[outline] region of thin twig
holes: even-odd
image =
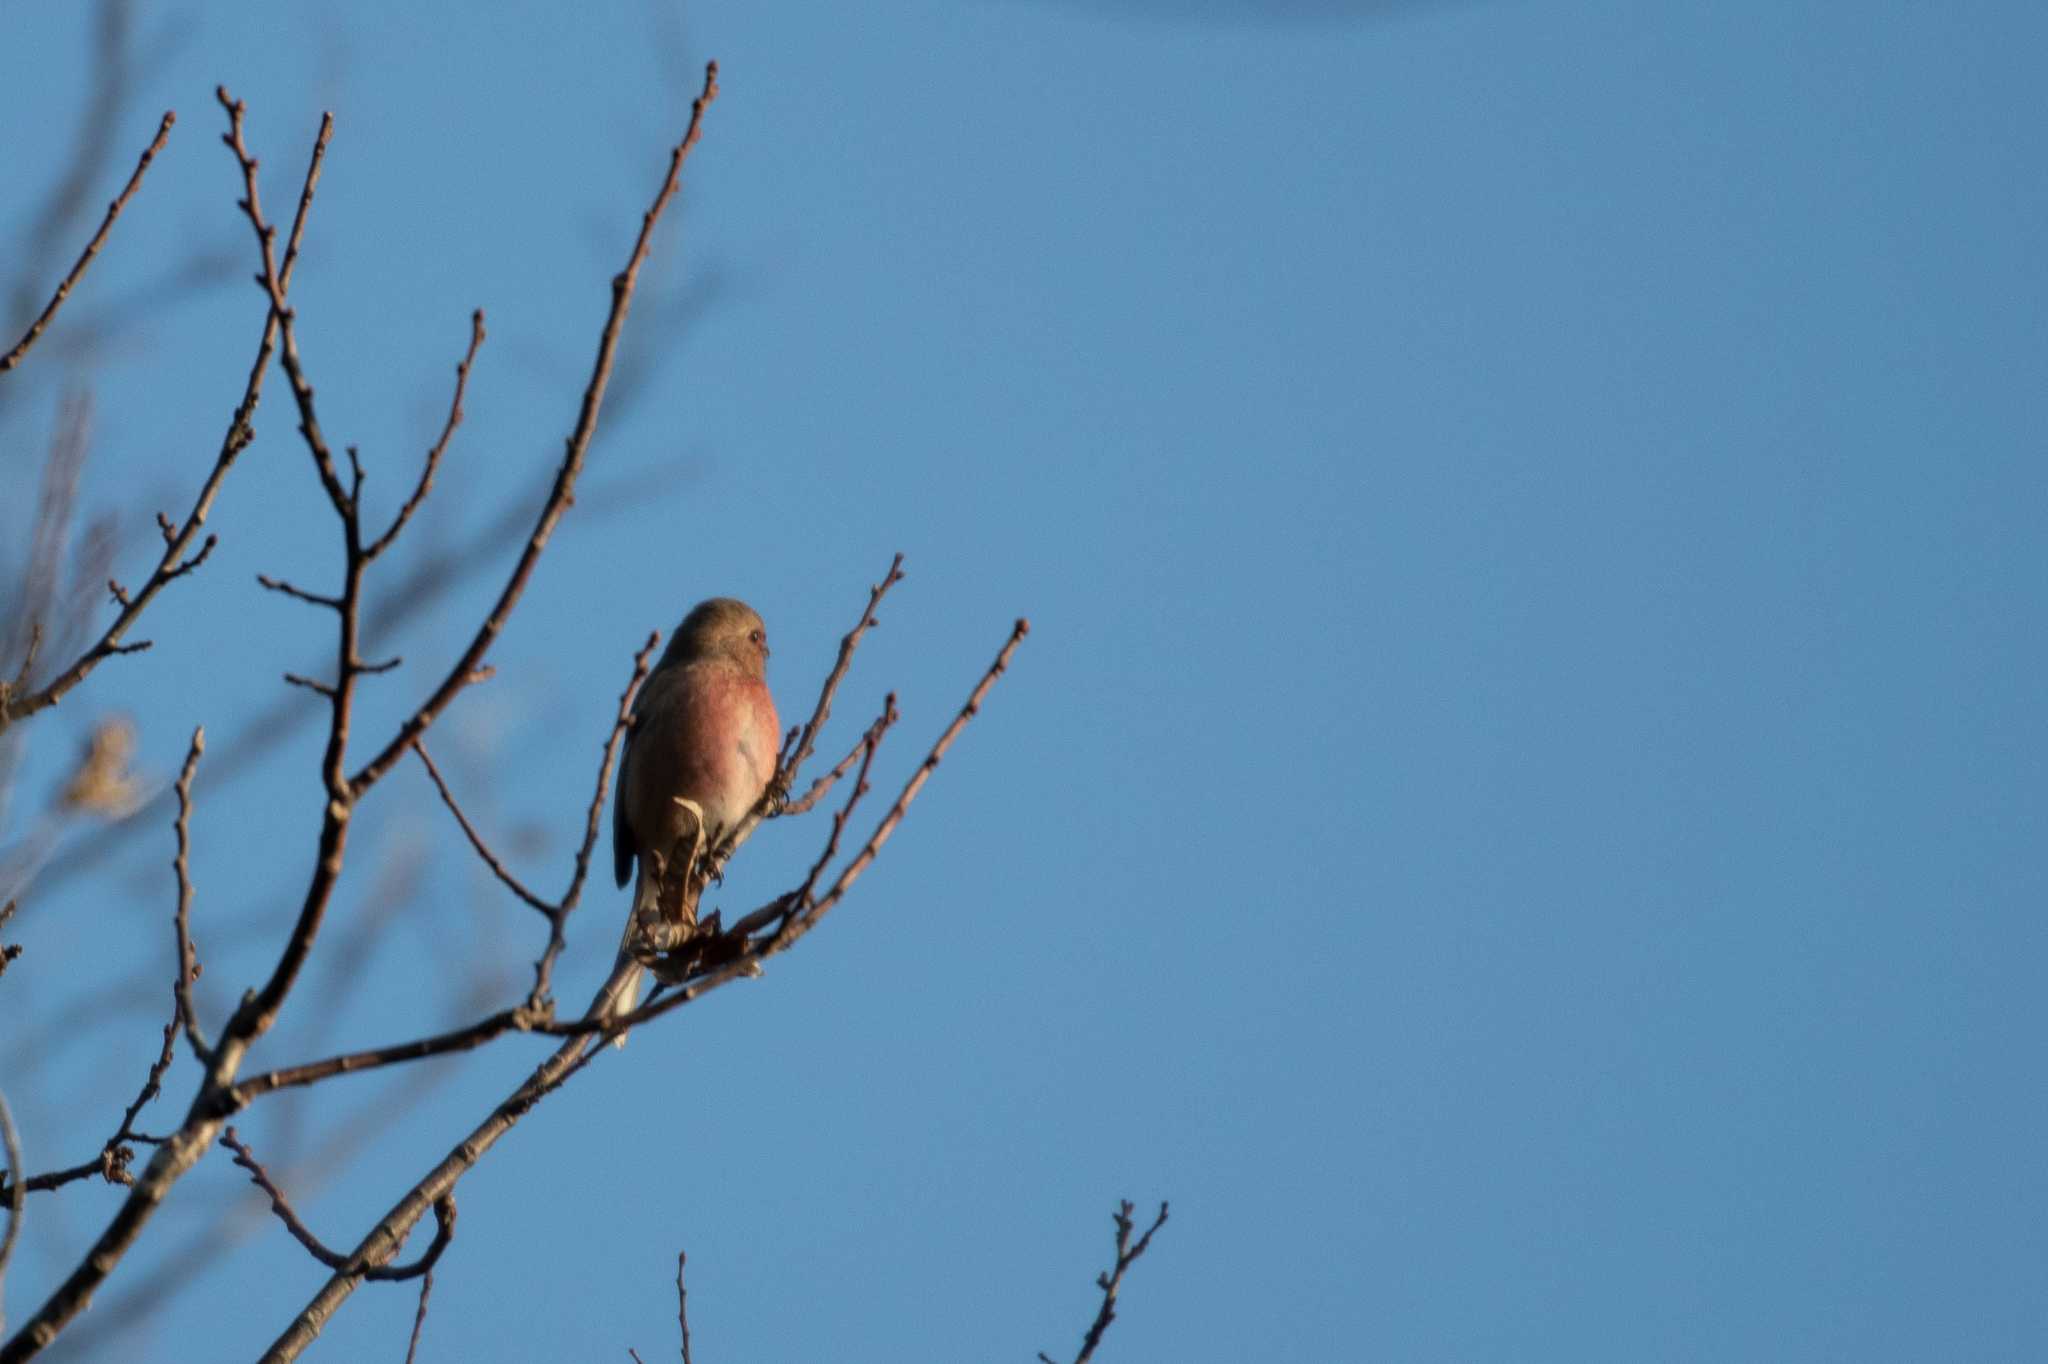
[[[966,724],[976,716],[990,689],[1007,669],[1014,654],[1030,630],[1028,621],[1020,617],[1015,623],[1010,636],[951,723],[936,742],[864,846],[842,871],[829,890],[803,915],[807,922],[814,922],[841,899],[876,856],[906,814],[909,807]]]
[[[811,718],[805,724],[796,747],[789,760],[787,776],[791,776],[811,756],[817,738],[830,714],[831,703],[841,682],[849,669],[853,655],[865,633],[878,623],[876,612],[883,598],[894,585],[903,579],[903,556],[900,552],[894,555],[891,565],[881,582],[871,587],[869,599],[860,620],[842,640],[834,665],[822,688],[819,700]]]
[[[521,900],[552,920],[556,912],[556,906],[538,896],[517,879],[489,847],[462,810],[426,749],[423,740],[416,739],[412,746],[444,803],[479,856],[494,875]]]
[[[652,631],[643,647],[635,656],[633,672],[621,694],[614,720],[606,741],[591,803],[588,808],[584,838],[576,853],[571,881],[550,921],[549,939],[540,958],[536,961],[534,986],[528,1004],[538,1009],[549,996],[554,966],[566,944],[565,931],[567,918],[579,902],[601,827],[601,815],[617,756],[632,719],[632,705],[650,669],[650,660],[662,636]]]
[[[704,113],[718,93],[716,62],[708,63],[703,91],[694,103],[685,136],[673,149],[666,177],[647,213],[626,268],[612,280],[612,305],[599,339],[597,356],[553,486],[504,588],[474,637],[441,682],[386,745],[349,780],[350,791],[358,797],[391,769],[418,735],[423,734],[474,676],[521,596],[555,528],[573,498],[573,490],[595,431],[640,270],[650,251],[655,228],[678,189],[682,167],[699,138]]]
[[[342,607],[338,598],[303,590],[288,582],[259,572],[256,576],[260,585],[269,590],[310,604],[336,610]]]
[[[802,797],[790,800],[777,812],[781,816],[793,816],[807,813],[861,758],[866,748],[866,737],[864,733],[839,763],[815,780]]]
[[[203,1066],[211,1059],[211,1048],[204,1035],[190,990],[200,971],[188,925],[194,889],[189,875],[189,823],[191,812],[191,788],[199,759],[205,748],[204,728],[195,728],[176,787],[178,814],[175,824],[177,850],[173,864],[178,890],[174,919],[177,959],[174,987],[176,1023],[180,1023],[195,1056]]]
[[[420,1339],[434,1281],[433,1274],[430,1268],[423,1276],[414,1323],[409,1340],[406,1364],[414,1364],[417,1349]]]
[[[463,419],[463,400],[470,371],[479,348],[485,338],[484,312],[477,308],[472,315],[472,335],[466,355],[457,367],[457,379],[448,415],[440,436],[427,453],[417,485],[395,516],[389,528],[365,547],[363,553],[366,560],[374,560],[392,544],[429,493],[440,461],[456,428]]]
[[[887,694],[882,713],[864,734],[861,744],[858,776],[846,801],[834,815],[827,841],[792,900],[793,904],[810,905],[817,879],[836,856],[845,827],[858,803],[870,790],[868,775],[881,738],[900,718],[894,692]]]
[[[1114,1218],[1116,1226],[1116,1259],[1112,1269],[1099,1275],[1096,1282],[1103,1293],[1103,1300],[1095,1318],[1085,1335],[1082,1347],[1072,1364],[1087,1364],[1115,1316],[1114,1308],[1123,1277],[1130,1266],[1146,1252],[1154,1235],[1168,1220],[1168,1204],[1162,1200],[1156,1219],[1134,1245],[1131,1241],[1133,1203],[1123,1199]],[[1042,1364],[1056,1364],[1041,1351],[1037,1357]]]
[[[109,1147],[89,1160],[76,1165],[27,1177],[20,1186],[27,1193],[51,1191],[77,1181],[97,1175],[112,1183],[132,1185],[134,1177],[128,1173],[121,1152]],[[12,1200],[15,1186],[11,1179],[0,1185],[0,1201]],[[132,1159],[132,1151],[127,1156]]]
[[[240,203],[256,235],[263,268],[257,280],[267,290],[280,330],[279,357],[300,414],[300,429],[334,511],[348,519],[351,495],[342,488],[334,461],[314,409],[314,392],[300,362],[294,325],[296,312],[286,302],[283,271],[275,254],[275,230],[263,220],[258,185],[258,163],[243,139],[243,117],[246,106],[220,85],[215,97],[229,116],[230,131],[222,137],[236,157],[243,174],[245,197]],[[333,124],[332,114],[324,113],[302,190],[299,219],[301,223],[317,187]],[[287,260],[298,248],[298,232],[296,228],[287,250]]]
[[[265,322],[240,402],[232,414],[213,468],[204,481],[185,520],[174,530],[162,517],[166,543],[160,563],[96,642],[41,689],[27,696],[10,695],[8,689],[0,686],[0,733],[19,720],[56,704],[106,658],[147,648],[147,644],[123,645],[122,638],[164,586],[196,567],[207,551],[202,549],[197,558],[187,559],[230,469],[256,436],[252,425],[281,323],[274,304],[266,306]],[[311,182],[319,170],[316,156],[300,201],[284,259],[276,274],[276,289],[265,289],[274,298],[288,292],[311,197]],[[240,106],[230,106],[231,117],[239,130]],[[254,213],[254,199],[247,206]]]
[[[679,1251],[678,1256],[676,1282],[678,1297],[678,1314],[681,1342],[681,1356],[682,1364],[691,1364],[690,1334],[687,1317],[684,1275],[686,1260],[686,1253]]]
[[[520,535],[530,523],[532,503],[542,495],[554,472],[550,469],[546,478],[508,494],[488,518],[451,547],[424,552],[397,580],[365,601],[365,636],[392,636],[501,556],[506,537]],[[254,770],[253,763],[302,725],[310,713],[293,696],[283,696],[257,711],[224,746],[219,757],[210,762],[210,783],[222,792]],[[168,787],[129,820],[105,825],[81,838],[64,860],[45,867],[37,883],[49,890],[83,876],[92,868],[103,865],[123,841],[138,832],[142,815],[152,812],[156,801],[170,802]],[[635,498],[622,478],[603,488],[581,487],[576,498],[579,509],[609,514]],[[615,393],[606,410],[616,418],[619,396]]]
[[[192,1010],[189,985],[199,972],[187,929],[192,890],[188,872],[190,789],[198,757],[204,749],[203,730],[196,732],[176,786],[179,814],[175,826],[179,851],[173,863],[179,889],[175,918],[179,964],[174,981],[172,1018],[163,1027],[161,1049],[135,1099],[127,1106],[121,1122],[94,1159],[27,1179],[26,1192],[50,1190],[97,1174],[110,1183],[134,1185],[130,1169],[133,1141],[155,1141],[138,1135],[133,1126],[141,1111],[161,1093],[161,1082],[173,1061],[181,1022],[202,1065],[211,1055]]]
[[[156,1145],[161,1139],[138,1133],[133,1125],[143,1109],[160,1095],[162,1079],[174,1060],[181,1006],[174,997],[173,1016],[161,1029],[161,1046],[135,1099],[126,1107],[120,1124],[95,1157],[79,1164],[27,1178],[23,1183],[24,1192],[50,1191],[96,1174],[111,1184],[131,1186],[136,1182],[129,1168],[133,1159],[132,1141]],[[0,1202],[13,1196],[12,1181],[0,1184]]]
[[[162,150],[176,121],[175,111],[165,111],[154,139],[143,152],[134,171],[118,196],[112,201],[98,230],[88,243],[69,273],[60,283],[49,302],[19,342],[0,359],[0,373],[6,373],[16,367],[39,338],[100,251],[119,216],[138,189],[155,156]]]
[[[281,674],[286,683],[304,688],[330,701],[336,698],[337,692],[334,686],[288,671]]]
[[[280,1189],[230,1125],[221,1135],[221,1140],[234,1154],[234,1163],[249,1173],[252,1181],[270,1198],[272,1210],[294,1238],[318,1261],[334,1270],[354,1268],[369,1280],[398,1282],[422,1276],[431,1271],[452,1238],[457,1211],[451,1194],[436,1202],[437,1233],[427,1250],[412,1264],[396,1267],[385,1266],[363,1267],[325,1246],[297,1215]]]
[[[881,582],[870,587],[868,600],[856,625],[842,638],[837,657],[822,686],[812,714],[805,724],[793,731],[770,782],[751,810],[727,833],[718,847],[708,850],[708,879],[717,877],[763,821],[779,813],[801,813],[811,808],[847,770],[862,746],[818,781],[792,809],[784,810],[791,782],[811,755],[854,654],[866,632],[878,623],[877,609],[884,596],[903,578],[903,556],[899,551]]]

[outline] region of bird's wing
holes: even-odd
[[[613,847],[616,885],[623,887],[632,875],[635,861],[634,839],[626,818],[626,800],[634,754],[634,740],[640,727],[640,716],[636,713],[630,724],[614,789]]]

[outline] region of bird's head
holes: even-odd
[[[769,652],[764,621],[753,609],[737,599],[720,597],[705,600],[693,608],[678,626],[661,661],[662,666],[719,658],[736,662],[753,676],[764,676]]]

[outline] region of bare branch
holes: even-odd
[[[787,741],[773,778],[752,810],[735,825],[718,847],[709,851],[709,875],[716,876],[764,820],[781,811],[794,776],[809,757],[864,633],[878,623],[876,611],[883,597],[902,577],[903,556],[899,551],[881,582],[870,587],[869,599],[858,622],[841,641],[836,660],[823,685],[810,719]],[[850,754],[848,759],[814,784],[798,804],[799,813],[812,807],[842,774],[855,756]]]
[[[1029,622],[1021,618],[1016,621],[1010,636],[948,728],[944,731],[861,850],[842,871],[829,890],[803,915],[807,923],[814,922],[838,902],[873,860],[904,817],[907,810],[967,723],[979,713],[980,706],[998,678],[1006,671],[1014,653],[1029,632]]]
[[[199,756],[204,752],[203,730],[196,730],[176,787],[179,814],[175,826],[178,849],[173,865],[179,887],[175,918],[178,964],[174,979],[172,1018],[162,1028],[162,1045],[135,1099],[127,1106],[120,1124],[93,1160],[27,1179],[27,1192],[50,1190],[97,1174],[108,1182],[132,1186],[135,1181],[129,1169],[133,1154],[129,1142],[140,1141],[156,1144],[158,1139],[137,1134],[134,1124],[141,1111],[161,1093],[161,1081],[174,1060],[176,1039],[182,1023],[196,1057],[205,1065],[211,1052],[198,1026],[189,988],[199,972],[188,929],[192,888],[188,872],[190,791]],[[9,1191],[0,1186],[0,1196]]]
[[[682,1364],[691,1364],[690,1334],[687,1318],[686,1293],[684,1277],[686,1253],[679,1251],[678,1256],[676,1282],[678,1298],[678,1315],[681,1343],[681,1356]]]
[[[363,1266],[381,1265],[395,1255],[412,1228],[430,1207],[438,1208],[459,1180],[529,1109],[557,1085],[581,1054],[595,1047],[590,1038],[577,1037],[561,1047],[388,1212],[361,1241],[350,1259],[352,1267],[339,1270],[264,1354],[264,1360],[277,1364],[297,1358],[351,1293],[368,1275]]]
[[[422,1277],[422,1284],[414,1322],[409,1340],[406,1364],[414,1364],[417,1350],[427,1312],[434,1279],[430,1268]]]
[[[413,492],[401,507],[388,529],[369,544],[363,551],[366,560],[374,560],[391,545],[429,493],[441,458],[456,428],[463,419],[463,399],[471,367],[485,337],[484,312],[478,308],[472,315],[472,335],[466,355],[457,367],[457,380],[447,419],[439,438],[427,453],[419,480]]]
[[[286,581],[258,573],[257,578],[260,585],[269,590],[310,604],[336,610],[341,610],[341,601],[337,598],[303,590]]]
[[[203,1157],[226,1114],[218,1108],[221,1094],[229,1088],[251,1041],[266,1031],[309,950],[341,867],[350,810],[337,790],[347,732],[352,676],[345,667],[334,700],[324,774],[331,797],[324,811],[318,858],[293,934],[268,984],[237,1007],[207,1062],[207,1073],[182,1125],[158,1145],[147,1167],[87,1254],[16,1334],[0,1346],[0,1364],[27,1359],[49,1344],[83,1308],[131,1247],[175,1183]],[[253,190],[255,166],[240,146],[241,107],[220,91],[233,130],[227,141],[242,163],[251,192],[246,208],[263,244],[267,291],[272,301],[243,402],[234,415],[219,460],[156,573],[98,645],[27,705],[12,707],[15,716],[50,705],[118,643],[119,635],[164,582],[166,569],[176,567],[195,535],[233,460],[254,437],[249,422],[281,323],[277,307],[285,292],[303,228],[324,141],[316,148],[283,264],[271,270],[270,231],[262,222]],[[344,594],[342,659],[355,657],[353,604],[360,580],[358,556],[353,553]]]
[[[216,89],[216,98],[228,115],[231,129],[221,138],[235,156],[242,170],[246,197],[239,202],[256,235],[263,269],[258,281],[268,292],[281,337],[279,357],[300,414],[300,431],[313,458],[322,485],[336,513],[346,521],[351,518],[352,498],[342,487],[314,408],[314,392],[301,366],[294,327],[295,314],[285,300],[285,271],[279,266],[275,252],[275,230],[263,219],[258,184],[258,163],[246,145],[243,132],[244,102],[232,99],[224,85]],[[296,253],[307,209],[315,191],[333,125],[332,114],[324,114],[302,190],[297,220],[287,250],[287,263]]]
[[[613,1035],[682,1007],[734,979],[759,974],[761,961],[787,950],[806,934],[846,893],[877,856],[936,767],[1007,667],[1029,629],[1028,622],[1019,618],[1005,644],[868,840],[820,898],[804,887],[778,896],[721,933],[695,937],[679,951],[680,961],[656,964],[656,974],[668,983],[689,982],[665,997],[658,991],[636,1009],[611,1017],[606,1030]],[[862,783],[858,782],[842,817],[860,797]],[[833,848],[843,819],[835,822]],[[560,1024],[544,1031],[565,1030]],[[751,936],[765,929],[764,937]]]
[[[207,551],[188,562],[186,556],[202,528],[229,470],[254,438],[253,421],[281,323],[274,300],[287,293],[320,161],[316,155],[302,194],[282,265],[274,275],[276,290],[265,289],[272,297],[241,401],[232,414],[215,463],[184,522],[174,529],[168,517],[158,516],[166,547],[157,567],[95,644],[39,691],[21,697],[0,686],[0,733],[19,720],[54,705],[106,658],[147,648],[147,644],[124,645],[120,642],[162,587],[196,567]],[[239,106],[228,106],[238,129]],[[263,226],[259,238],[272,231]]]
[[[173,1024],[180,1023],[196,1058],[204,1066],[211,1058],[211,1048],[205,1037],[192,999],[191,986],[201,973],[188,925],[193,891],[189,873],[189,823],[191,811],[191,788],[199,759],[205,748],[204,728],[195,728],[175,790],[179,811],[175,826],[177,850],[173,865],[179,891],[174,918],[177,958],[174,986],[175,1014]]]
[[[227,1092],[222,1101],[228,1111],[241,1111],[257,1098],[277,1090],[307,1085],[332,1077],[469,1050],[510,1032],[543,1032],[562,1036],[562,1029],[548,1026],[552,1019],[549,1009],[521,1006],[498,1011],[462,1028],[398,1044],[348,1053],[248,1077]],[[603,1020],[568,1029],[579,1037],[603,1031]]]
[[[386,589],[366,597],[364,635],[390,636],[398,631],[490,563],[494,550],[531,520],[531,503],[544,493],[549,477],[509,494],[488,519],[451,548],[429,552]],[[254,761],[303,725],[310,712],[287,695],[262,708],[231,736],[209,765],[211,788],[223,792],[253,770]],[[115,850],[142,827],[139,817],[103,826],[79,841],[63,861],[47,866],[37,882],[46,888],[60,886],[105,863]],[[603,490],[581,489],[577,504],[580,509],[609,515],[630,497],[622,485]],[[168,787],[139,813],[152,813],[157,802],[170,803]],[[618,397],[615,393],[606,410],[616,415]]]
[[[26,1178],[21,1187],[27,1193],[51,1191],[77,1181],[98,1175],[109,1183],[132,1185],[135,1180],[126,1168],[133,1155],[131,1150],[109,1147],[86,1162]],[[0,1184],[0,1200],[11,1199],[15,1186],[10,1182]]]
[[[230,1125],[222,1134],[221,1141],[234,1152],[234,1163],[250,1173],[251,1180],[269,1197],[272,1210],[291,1234],[315,1258],[332,1270],[351,1268],[355,1262],[327,1248],[294,1212],[285,1196]],[[436,1201],[434,1208],[437,1220],[437,1233],[427,1250],[413,1264],[397,1267],[356,1267],[365,1279],[380,1281],[401,1281],[429,1274],[452,1239],[456,1220],[456,1205],[451,1193]]]
[[[601,335],[593,371],[551,492],[504,589],[473,639],[441,683],[385,747],[350,779],[350,790],[359,797],[394,765],[414,740],[428,728],[475,674],[521,595],[560,518],[567,510],[602,408],[623,327],[641,269],[649,253],[655,228],[678,189],[682,167],[700,137],[703,115],[718,93],[716,62],[708,63],[702,92],[696,99],[685,135],[672,151],[668,172],[643,222],[627,266],[612,282],[612,305]]]
[[[810,905],[817,880],[836,855],[845,827],[858,803],[869,791],[868,773],[882,736],[901,718],[893,691],[886,697],[883,712],[864,734],[860,748],[859,772],[854,785],[845,803],[834,815],[828,839],[801,886],[791,899],[791,904]]]
[[[282,674],[283,680],[289,684],[305,688],[331,701],[338,695],[334,686],[288,671]]]
[[[202,565],[215,547],[218,541],[217,535],[209,534],[198,552],[190,557],[176,563],[163,574],[166,582],[188,574]]]
[[[524,902],[552,920],[557,908],[532,892],[519,881],[493,852],[463,812],[427,751],[422,740],[416,739],[412,746],[449,811],[455,818],[473,848],[498,880]]]
[[[19,365],[78,283],[106,241],[117,219],[139,187],[154,158],[165,145],[176,120],[175,111],[165,111],[154,139],[143,152],[133,173],[120,193],[111,203],[101,225],[43,310],[19,342],[0,359],[0,375]]]
[[[779,816],[793,816],[807,813],[861,759],[866,746],[865,733],[853,746],[842,760],[826,773],[817,779],[802,797],[789,801],[777,812]]]
[[[836,902],[875,856],[937,764],[1003,672],[1029,628],[1022,620],[869,840],[823,898],[796,915],[787,906],[797,895],[780,897],[757,927],[781,919],[770,936],[752,941],[737,930],[721,934],[698,957],[701,973],[665,996],[659,992],[640,1008],[612,1017],[590,1015],[573,1022],[555,1022],[543,1009],[507,1009],[456,1032],[250,1078],[224,1096],[236,1108],[274,1089],[476,1046],[510,1030],[543,1033],[568,1040],[388,1212],[358,1245],[353,1259],[360,1264],[380,1264],[393,1256],[416,1221],[497,1143],[534,1105],[605,1049],[597,1044],[688,1003],[736,979],[759,974],[759,960],[789,948]],[[270,1348],[266,1360],[294,1360],[365,1276],[352,1270],[339,1270]],[[598,999],[609,996],[610,980]],[[635,968],[630,962],[612,974]],[[848,802],[858,799],[862,782]]]
[[[842,639],[834,665],[821,688],[819,699],[810,718],[802,727],[795,747],[777,775],[785,791],[798,770],[814,751],[816,740],[829,716],[837,690],[849,669],[853,655],[866,632],[878,624],[876,612],[883,598],[895,584],[903,579],[903,556],[899,551],[881,582],[871,587],[869,598],[860,620]],[[838,777],[832,776],[806,793],[804,810],[814,804]],[[843,772],[843,765],[835,773]]]
[[[1114,1217],[1116,1228],[1116,1259],[1112,1269],[1098,1276],[1096,1285],[1103,1291],[1103,1300],[1095,1318],[1085,1335],[1082,1347],[1072,1364],[1087,1364],[1115,1315],[1114,1308],[1123,1277],[1130,1266],[1147,1251],[1154,1235],[1168,1220],[1168,1203],[1162,1202],[1155,1220],[1134,1245],[1131,1241],[1133,1203],[1124,1199]],[[1037,1357],[1042,1364],[1056,1364],[1050,1357],[1041,1352]]]
[[[650,669],[650,660],[661,638],[658,632],[651,632],[641,650],[635,655],[633,673],[621,694],[611,729],[608,735],[587,816],[584,837],[575,857],[572,880],[551,917],[548,942],[535,967],[535,983],[528,1002],[530,1007],[540,1008],[549,996],[553,967],[565,945],[565,923],[579,902],[601,826],[601,815],[617,756],[632,719],[632,704]]]

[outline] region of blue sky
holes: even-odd
[[[1017,664],[860,888],[800,950],[609,1056],[527,1119],[468,1179],[421,1346],[424,1359],[654,1357],[674,1348],[673,1254],[689,1251],[694,1349],[702,1359],[1069,1356],[1092,1310],[1115,1199],[1173,1200],[1174,1217],[1129,1282],[1103,1358],[1141,1360],[2029,1359],[2047,1351],[2043,1058],[2044,331],[2044,11],[2024,4],[1286,3],[1245,0],[881,0],[857,7],[415,7],[410,13],[145,7],[133,96],[97,185],[110,195],[167,106],[180,125],[65,320],[83,324],[190,255],[227,250],[234,267],[82,345],[59,329],[5,385],[3,544],[20,545],[35,470],[69,388],[96,403],[88,504],[128,516],[134,579],[157,506],[181,509],[209,465],[262,321],[213,85],[245,98],[272,210],[290,203],[321,108],[338,126],[293,297],[326,428],[364,451],[375,506],[396,506],[437,426],[474,306],[491,326],[441,489],[387,578],[473,534],[549,469],[571,424],[607,294],[709,56],[724,85],[630,325],[620,391],[573,511],[479,688],[435,732],[436,756],[526,876],[559,889],[631,650],[705,594],[741,594],[767,616],[784,713],[802,714],[868,586],[901,549],[910,572],[861,655],[824,748],[842,750],[891,688],[906,712],[876,786],[899,785],[1020,614],[1034,626]],[[152,653],[115,662],[37,722],[0,839],[21,840],[95,717],[132,714],[147,775],[172,775],[195,723],[223,745],[321,656],[324,621],[255,587],[256,571],[331,586],[339,551],[277,381],[215,513],[216,557],[151,612]],[[0,987],[0,1076],[39,1170],[95,1151],[153,1055],[169,961],[170,821],[156,812],[78,875],[45,878],[6,932],[27,949]],[[418,772],[400,769],[370,802],[317,970],[256,1064],[399,1040],[517,998],[541,934],[478,867]],[[184,1184],[54,1359],[250,1357],[325,1278],[263,1213],[238,1204],[227,1249],[196,1240],[246,1188],[220,1151]],[[338,1082],[240,1120],[330,1242],[349,1244],[542,1055],[519,1039],[470,1057]],[[317,736],[306,726],[232,782],[203,778],[194,835],[204,1005],[215,1020],[270,963],[318,832]],[[44,4],[14,13],[0,71],[14,96],[0,228],[15,242],[65,155],[90,60],[86,9]],[[510,562],[495,558],[379,644],[408,665],[371,683],[358,734],[385,735],[447,665]],[[6,1303],[18,1323],[83,1251],[120,1191],[82,1185],[32,1200]],[[400,1357],[415,1296],[371,1285],[338,1316],[313,1358]],[[823,832],[815,823],[757,838],[721,899],[743,909],[794,882]],[[561,994],[578,1003],[604,971],[627,901],[605,884],[577,912]],[[122,1302],[202,1244],[216,1261],[184,1299],[117,1339]],[[85,1001],[122,1022],[68,1038],[46,1025]],[[194,1081],[182,1062],[153,1125],[168,1126]]]

